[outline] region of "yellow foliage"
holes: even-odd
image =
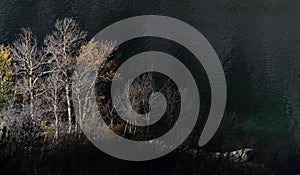
[[[111,130],[118,134],[121,134],[123,131],[125,127],[125,125],[123,124],[113,124],[115,125],[110,124],[109,127]]]
[[[40,123],[40,127],[43,128],[47,128],[49,123],[51,123],[47,120],[42,120]]]
[[[106,66],[107,56],[108,58],[115,49],[115,42],[109,41],[102,41],[100,42],[93,39],[90,42],[85,45],[82,45],[80,48],[79,54],[76,59],[77,63],[79,64],[83,64],[88,66],[92,69],[96,69],[99,65],[101,69],[105,64]],[[112,60],[107,66],[111,67],[111,68],[116,65],[114,64]]]
[[[10,48],[6,46],[2,45],[0,45],[0,109],[1,109],[6,105],[7,101],[9,101],[11,97],[12,91],[13,78],[12,74],[14,70],[14,67],[11,62],[10,52]]]

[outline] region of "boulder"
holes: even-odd
[[[230,161],[237,162],[247,162],[252,161],[256,153],[256,149],[246,148],[245,149],[241,149],[229,152],[221,153],[220,152],[214,153],[214,157],[216,158],[220,158],[221,156],[225,159],[232,160]]]

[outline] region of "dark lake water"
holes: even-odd
[[[191,25],[200,31],[208,40],[216,51],[224,67],[228,86],[228,99],[227,110],[235,110],[238,121],[233,127],[227,128],[234,133],[244,133],[251,134],[252,141],[251,146],[257,149],[260,155],[274,155],[278,152],[288,152],[292,145],[300,142],[300,36],[300,1],[294,0],[289,1],[277,0],[225,0],[221,1],[215,0],[159,0],[141,1],[125,0],[121,1],[113,0],[91,0],[87,1],[79,0],[46,0],[40,1],[26,0],[0,0],[0,43],[10,43],[21,27],[30,27],[40,40],[52,30],[56,19],[64,17],[74,17],[88,33],[88,38],[92,37],[103,28],[119,20],[138,15],[145,15],[149,14],[170,16],[181,20]]]

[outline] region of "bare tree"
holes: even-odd
[[[46,80],[44,85],[45,93],[44,97],[50,102],[51,106],[51,108],[47,109],[52,111],[50,112],[54,115],[55,121],[55,137],[56,139],[59,138],[60,122],[61,118],[60,116],[62,109],[62,104],[64,100],[64,98],[62,98],[63,92],[64,92],[63,89],[64,82],[62,80],[62,76],[59,70],[52,69],[53,71],[54,72],[50,73]]]
[[[152,72],[148,72],[137,77],[133,82],[129,81],[129,82],[125,84],[125,89],[128,89],[128,91],[117,92],[114,101],[115,102],[114,106],[118,108],[121,115],[129,116],[131,120],[127,120],[122,135],[131,134],[135,135],[138,132],[137,127],[137,120],[140,120],[140,112],[145,113],[145,120],[148,127],[151,115],[150,117],[150,111],[155,111],[161,108],[161,106],[166,106],[166,110],[164,112],[166,115],[166,119],[165,124],[170,128],[174,123],[176,114],[175,113],[176,103],[180,102],[178,98],[180,95],[179,91],[175,90],[171,83],[169,81],[165,81],[161,86],[158,86],[158,82],[155,81],[155,78]],[[164,102],[157,93],[157,92],[161,93],[168,102]],[[149,133],[149,127],[146,128],[146,133]],[[185,98],[185,94],[180,94]],[[169,105],[166,104],[169,103]]]
[[[136,130],[136,121],[139,117],[139,114],[135,111],[139,111],[141,110],[146,111],[150,111],[147,98],[148,97],[153,93],[155,89],[154,86],[155,86],[154,81],[151,73],[148,74],[144,74],[136,79],[132,84],[129,82],[125,84],[125,89],[128,89],[128,91],[119,92],[118,91],[114,101],[117,103],[115,105],[123,115],[130,116],[130,120],[127,120],[122,135],[125,136],[127,132],[130,133],[135,134]],[[146,118],[146,122],[148,122],[150,118],[149,113],[144,114]]]
[[[35,117],[37,108],[35,108],[37,101],[38,96],[42,94],[41,88],[39,82],[42,76],[47,73],[43,68],[47,63],[44,58],[38,51],[37,46],[37,42],[35,37],[32,33],[30,29],[26,28],[23,28],[17,38],[13,43],[11,47],[11,56],[15,65],[15,76],[17,77],[17,81],[16,85],[17,93],[23,95],[23,102],[27,101],[28,98],[29,104],[29,110],[30,116],[33,120]]]
[[[77,23],[71,18],[65,18],[61,20],[57,20],[55,26],[55,30],[52,34],[47,36],[44,41],[45,49],[45,53],[52,58],[57,66],[58,70],[63,74],[62,79],[64,83],[65,95],[67,105],[68,123],[69,126],[68,131],[70,134],[72,130],[72,120],[71,103],[70,94],[71,72],[74,68],[75,58],[76,53],[79,47],[86,36],[86,32],[82,31],[79,27]]]

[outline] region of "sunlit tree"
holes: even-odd
[[[76,21],[71,18],[65,18],[61,20],[57,20],[55,26],[55,30],[49,35],[45,37],[44,43],[45,47],[44,50],[45,54],[49,56],[52,61],[53,59],[53,64],[56,64],[56,69],[61,72],[63,76],[61,80],[64,82],[65,96],[67,106],[68,124],[69,125],[68,132],[70,133],[72,129],[72,114],[71,107],[72,109],[70,88],[71,84],[71,76],[75,61],[75,56],[80,46],[84,40],[86,36],[86,32],[82,31],[76,22]]]
[[[75,128],[78,129],[78,124],[82,124],[82,120],[86,117],[94,117],[89,115],[95,115],[90,111],[92,106],[97,104],[91,104],[90,94],[94,91],[94,87],[98,78],[106,79],[110,79],[115,76],[113,71],[111,74],[97,74],[98,68],[101,70],[108,64],[107,58],[110,56],[114,49],[115,43],[111,41],[100,41],[102,42],[91,40],[89,43],[81,47],[80,55],[76,59],[77,65],[80,65],[74,71],[72,92],[73,94],[73,101],[77,107],[75,112],[77,113],[76,118],[76,124]],[[89,82],[86,81],[86,75],[94,75],[94,77],[90,77]],[[86,69],[79,69],[81,68],[88,68]]]
[[[13,80],[12,73],[14,69],[14,68],[11,62],[10,51],[9,47],[3,46],[5,45],[0,45],[0,110],[2,110],[7,104],[7,102],[11,99]]]
[[[15,64],[15,69],[14,74],[16,78],[16,94],[23,96],[23,105],[25,109],[27,103],[29,100],[29,115],[33,120],[37,114],[38,108],[36,108],[39,96],[43,95],[43,90],[42,92],[40,81],[43,76],[49,72],[43,68],[47,65],[48,61],[42,56],[38,50],[37,45],[37,41],[35,37],[32,33],[30,29],[26,28],[23,28],[17,38],[12,44],[11,49],[11,55],[12,59]]]

